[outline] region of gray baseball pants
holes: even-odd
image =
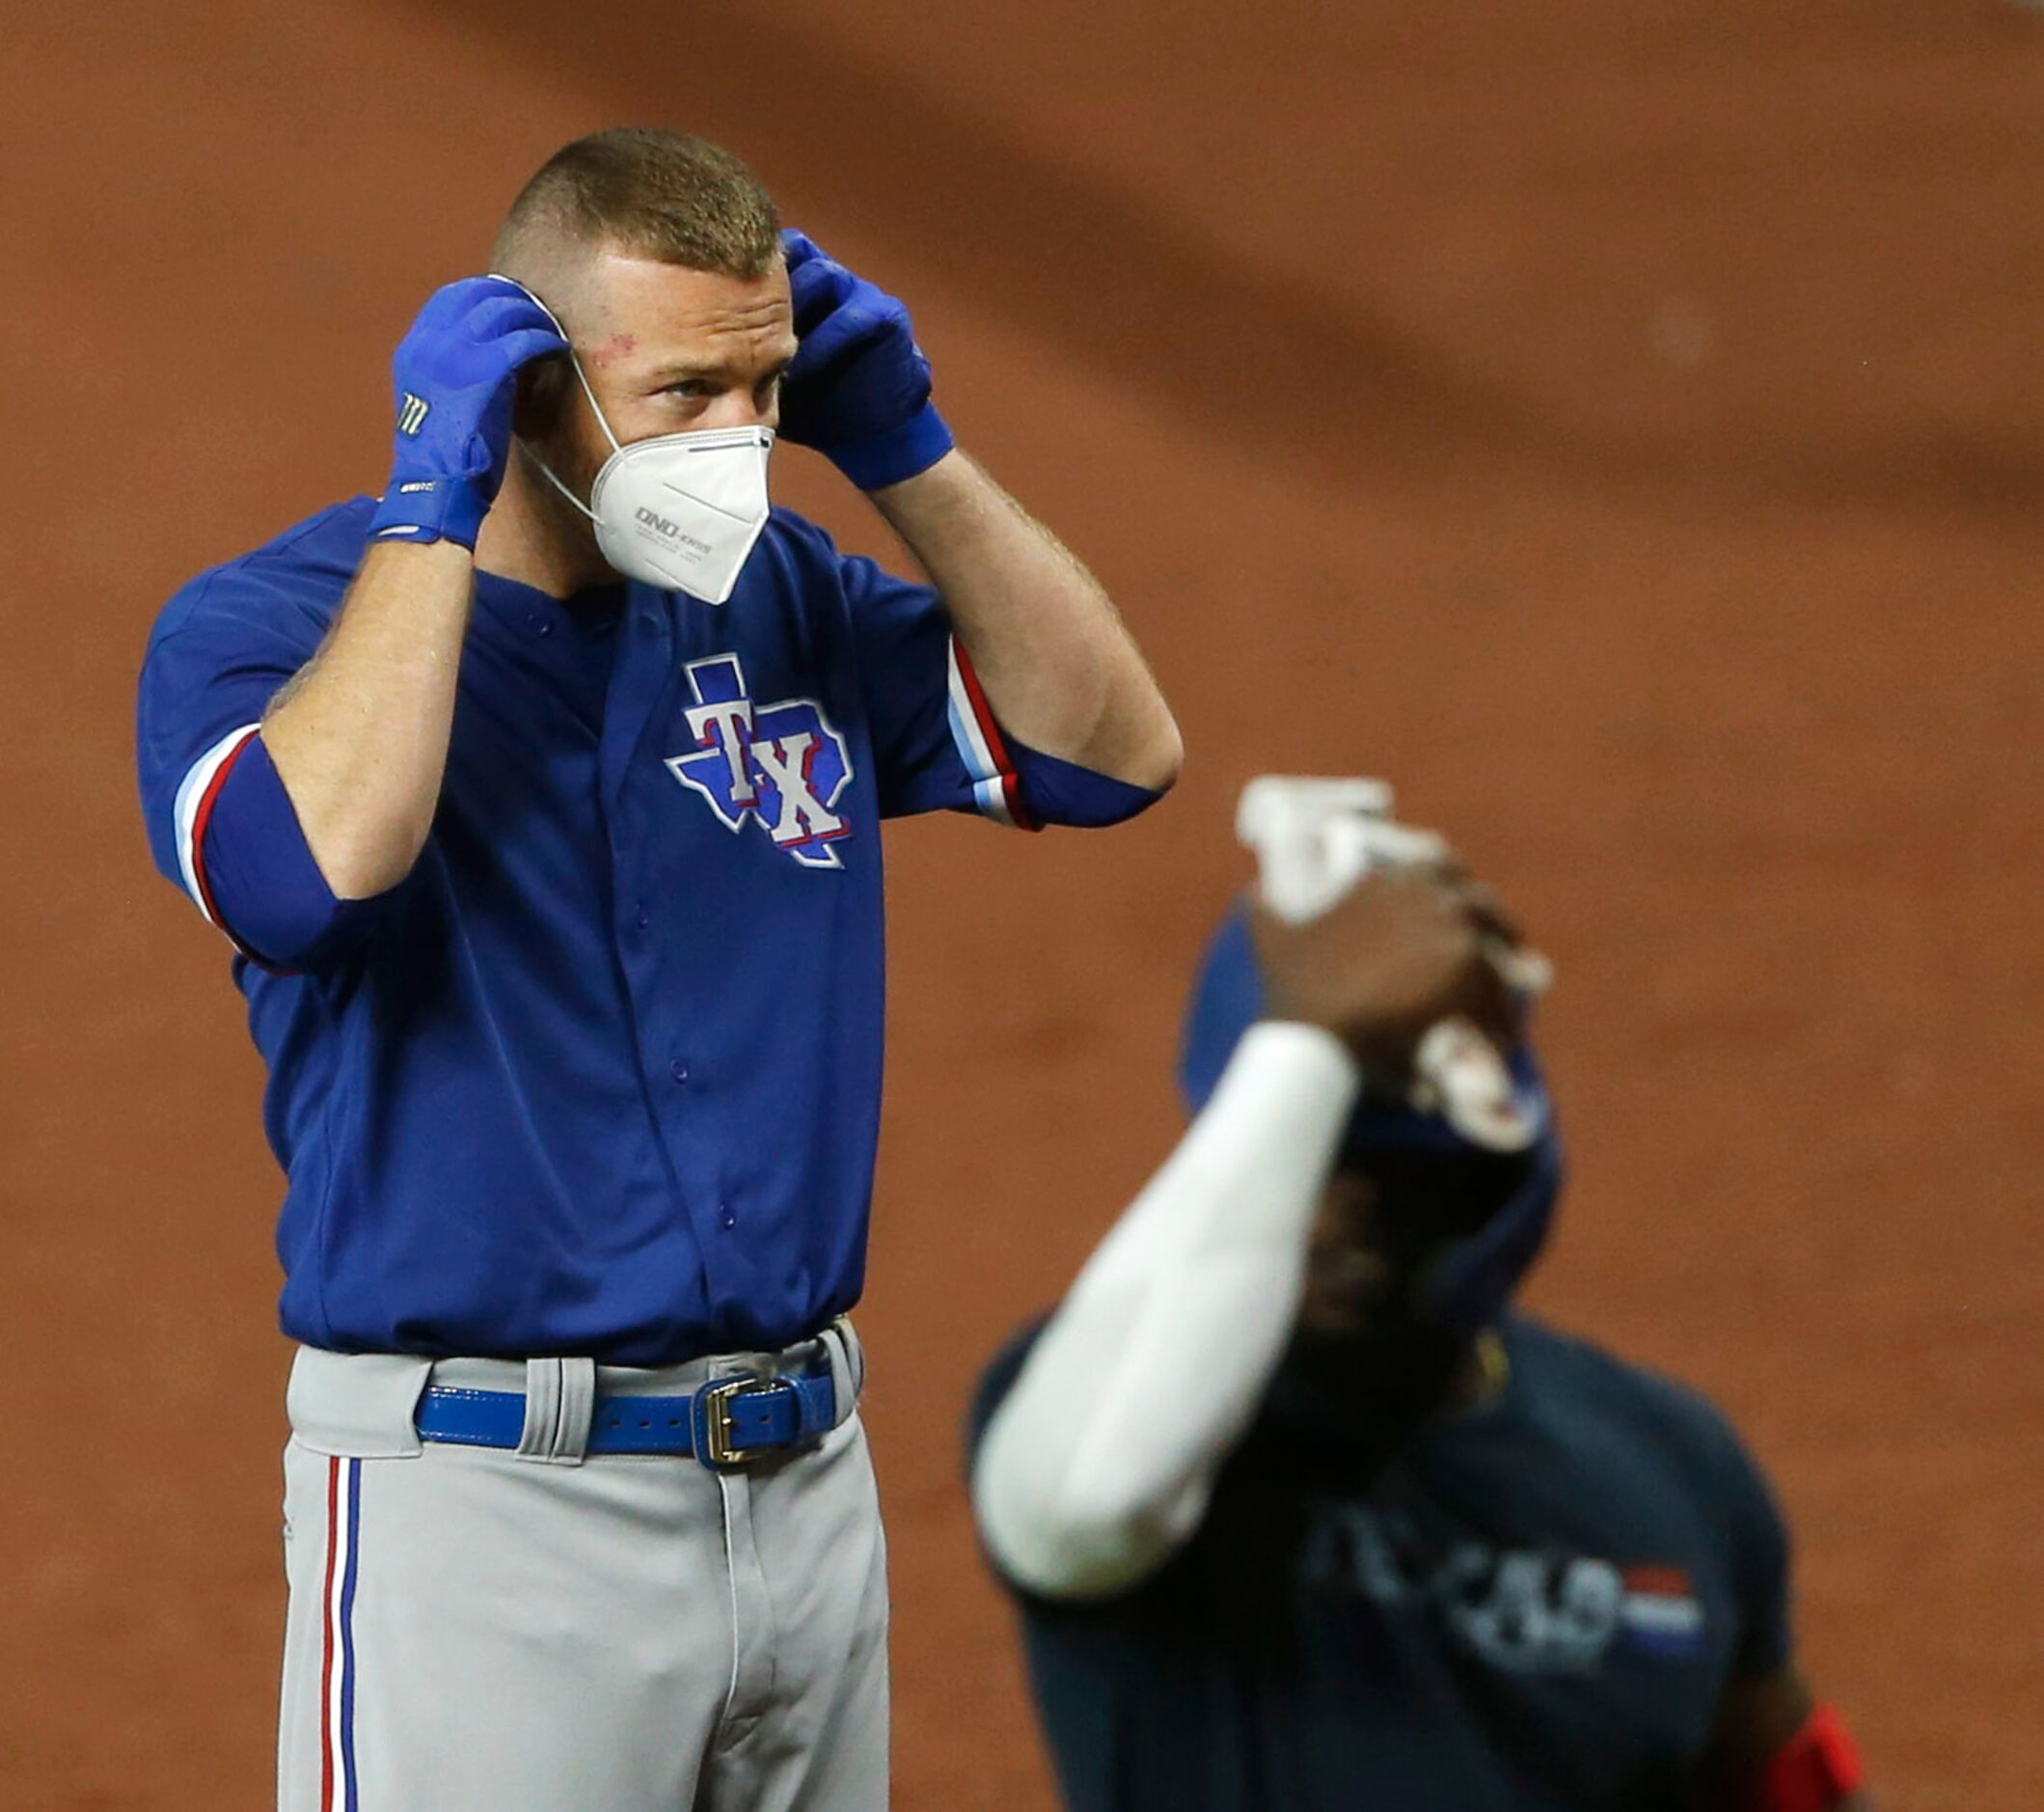
[[[293,1369],[286,1472],[286,1550],[289,1593],[280,1728],[279,1812],[881,1812],[888,1800],[886,1556],[875,1482],[856,1403],[864,1362],[847,1323],[785,1356],[729,1355],[655,1372],[593,1366],[586,1360],[441,1360],[301,1351]],[[818,1442],[718,1473],[688,1457],[583,1455],[594,1391],[677,1396],[740,1367],[767,1371],[804,1359],[831,1365],[840,1422]],[[428,1383],[526,1392],[525,1438],[518,1452],[421,1442],[412,1416]]]

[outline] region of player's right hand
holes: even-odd
[[[1323,915],[1302,923],[1288,922],[1259,904],[1252,912],[1252,932],[1266,982],[1268,1016],[1321,1026],[1346,1042],[1366,1074],[1404,1086],[1410,1080],[1418,1042],[1439,1022],[1458,1017],[1470,1021],[1503,1051],[1518,1040],[1521,1006],[1495,959],[1500,949],[1519,947],[1519,932],[1490,893],[1457,868],[1427,865],[1376,872],[1363,878]]]
[[[504,277],[463,278],[440,289],[426,304],[395,353],[395,450],[391,481],[371,525],[370,538],[422,543],[447,538],[473,550],[482,521],[501,485],[509,450],[516,374],[527,363],[570,349],[550,313],[520,285]]]

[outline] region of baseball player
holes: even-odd
[[[1231,916],[1212,948],[1189,1016],[1181,1075],[1195,1116],[1186,1138],[1093,1255],[1060,1307],[995,1360],[975,1410],[974,1506],[988,1550],[1022,1605],[1035,1691],[1068,1803],[1078,1812],[1385,1807],[1401,1812],[1865,1812],[1860,1765],[1838,1714],[1815,1703],[1792,1658],[1786,1530],[1766,1484],[1725,1419],[1701,1397],[1513,1309],[1510,1297],[1542,1243],[1561,1183],[1559,1144],[1508,966],[1526,971],[1510,921],[1450,865],[1370,873],[1322,916],[1292,923],[1266,905]],[[1413,1099],[1418,1053],[1440,1025],[1511,1054],[1500,1079],[1505,1139]]]
[[[948,808],[1020,826],[1111,824],[1154,801],[1179,759],[1173,721],[1108,601],[1081,565],[954,447],[904,306],[779,224],[773,200],[735,156],[679,133],[623,130],[577,141],[543,166],[511,207],[485,275],[434,295],[395,351],[396,457],[383,496],[340,504],[191,583],[162,613],[140,679],[140,785],[155,860],[227,937],[269,1080],[264,1123],[288,1180],[279,1229],[285,1330],[296,1342],[286,1470],[289,1592],[278,1799],[286,1812],[675,1812],[675,1808],[880,1808],[886,1799],[886,1590],[875,1487],[856,1412],[863,1363],[845,1316],[861,1293],[883,1054],[882,819]],[[932,583],[905,583],[769,502],[768,460],[778,435],[824,452],[902,536]]]

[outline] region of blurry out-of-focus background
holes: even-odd
[[[129,772],[132,680],[151,615],[183,577],[385,476],[388,352],[432,288],[481,265],[498,212],[557,144],[603,124],[676,124],[739,149],[814,236],[909,300],[961,437],[1105,578],[1160,671],[1191,750],[1179,792],[1126,833],[1021,839],[962,819],[908,825],[892,838],[893,1059],[865,1330],[897,1602],[897,1803],[910,1809],[1049,1806],[1003,1606],[975,1560],[950,1429],[989,1348],[1058,1287],[1174,1135],[1173,1027],[1199,938],[1247,866],[1228,833],[1236,789],[1259,769],[1381,773],[1501,885],[1560,966],[1543,1034],[1570,1129],[1576,1179],[1538,1304],[1718,1396],[1771,1466],[1798,1527],[1805,1655],[1863,1735],[1885,1804],[2020,1812],[2044,1804],[2044,16],[1996,0],[1494,0],[1481,7],[1155,0],[805,6],[271,0],[62,8],[0,0],[0,740],[9,859],[0,875],[0,1804],[207,1812],[266,1802],[283,1590],[277,1538],[284,1344],[274,1331],[273,1175],[225,948],[148,866]],[[863,505],[807,454],[778,460],[779,494],[868,550],[886,545]]]

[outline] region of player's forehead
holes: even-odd
[[[742,371],[792,358],[796,344],[787,274],[779,261],[756,279],[694,269],[611,248],[592,251],[578,273],[568,332],[581,357],[593,368],[646,374],[674,369],[706,373]]]

